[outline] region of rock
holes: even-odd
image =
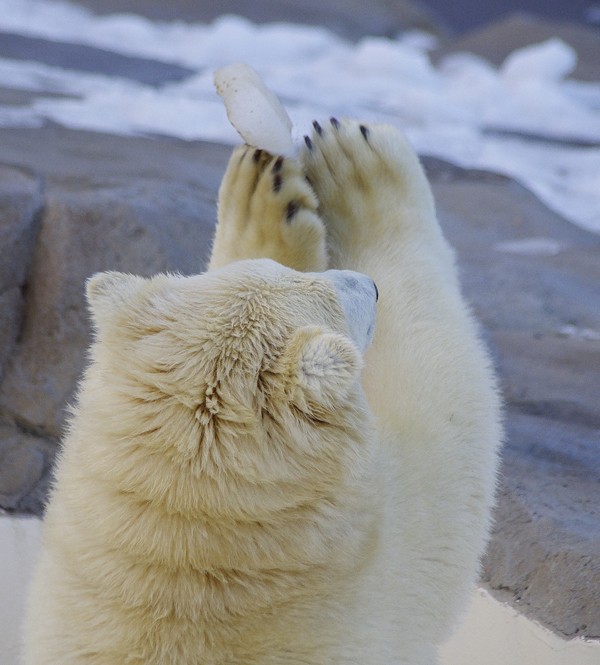
[[[0,165],[0,382],[3,376],[6,362],[11,353],[19,332],[24,309],[22,291],[28,275],[39,225],[43,201],[43,186],[40,178],[29,174],[21,169]]]
[[[15,428],[1,427],[0,432],[0,507],[6,509],[15,509],[19,503],[38,483],[41,479],[45,464],[44,449],[43,443],[35,437],[19,434]]]
[[[26,303],[27,314],[18,345],[8,363],[5,380],[0,387],[0,410],[5,420],[15,421],[27,431],[47,437],[61,437],[66,408],[73,394],[85,360],[90,331],[83,293],[85,279],[96,271],[114,269],[149,275],[162,270],[198,273],[208,255],[216,214],[216,194],[231,148],[204,143],[144,138],[128,138],[69,130],[50,123],[39,129],[0,129],[0,162],[9,162],[41,174],[47,184],[46,195],[47,201],[37,246],[35,266],[29,281]],[[37,149],[41,142],[47,148],[43,151]]]
[[[461,169],[432,158],[422,159],[432,182],[441,219],[448,238],[457,250],[464,288],[478,316],[489,331],[504,330],[556,338],[563,337],[566,328],[600,330],[600,292],[596,286],[600,281],[600,236],[583,230],[549,210],[530,192],[511,179],[475,170]],[[556,242],[556,254],[530,255],[501,251],[503,243],[530,239],[542,238]]]
[[[5,364],[11,353],[18,336],[21,324],[24,307],[23,298],[21,288],[17,286],[6,291],[0,295],[0,383],[3,377]]]
[[[600,78],[600,33],[598,29],[573,23],[540,18],[529,14],[517,13],[483,27],[478,28],[445,44],[430,55],[434,63],[438,63],[446,54],[464,51],[474,53],[499,66],[511,52],[518,48],[542,42],[551,38],[558,37],[572,46],[578,54],[578,64],[571,77],[577,79],[597,82]]]
[[[599,430],[549,419],[519,414],[510,409],[508,421],[508,443],[505,453],[499,497],[492,540],[483,561],[483,580],[501,600],[507,600],[521,611],[566,637],[584,636],[588,638],[600,638],[600,448]]]
[[[140,178],[150,180],[189,185],[205,200],[214,203],[219,184],[233,147],[199,141],[111,135],[87,131],[77,131],[49,122],[38,128],[0,128],[0,163],[16,164],[41,176],[51,189],[56,187],[67,190],[124,186]],[[45,146],[44,150],[39,149],[40,144]]]
[[[505,400],[507,405],[520,413],[544,417],[552,420],[581,425],[600,431],[600,341],[509,331],[495,331],[491,336],[498,351]]]
[[[0,165],[0,293],[24,283],[29,268],[38,226],[40,212],[43,205],[43,188],[41,180],[22,169]]]
[[[85,279],[97,271],[116,270],[149,276],[162,271],[198,272],[207,253],[212,235],[215,212],[213,200],[207,201],[204,193],[186,185],[139,179],[128,186],[63,190],[54,189],[49,193],[38,241],[35,265],[31,272],[26,304],[27,316],[19,343],[7,365],[4,381],[0,389],[0,402],[5,414],[27,430],[52,437],[61,437],[67,407],[85,362],[86,350],[90,341],[90,327],[84,296]]]

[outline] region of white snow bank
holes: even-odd
[[[40,91],[40,96],[27,107],[0,107],[0,126],[34,126],[46,117],[69,127],[124,134],[151,133],[230,143],[239,141],[213,88],[213,70],[240,60],[252,66],[282,101],[294,123],[296,140],[310,130],[311,121],[339,115],[392,123],[402,129],[420,154],[433,155],[467,167],[488,169],[511,176],[536,193],[550,208],[584,228],[600,233],[600,84],[564,80],[577,63],[573,48],[556,38],[512,53],[498,70],[472,54],[449,55],[436,69],[428,60],[428,40],[367,38],[353,46],[323,29],[287,24],[257,26],[240,17],[224,16],[210,25],[156,22],[135,15],[94,16],[88,10],[61,2],[37,0],[0,0],[0,30],[72,43],[86,44],[122,53],[185,65],[197,72],[184,81],[156,88],[125,79],[75,72],[22,61],[0,60],[0,85]],[[46,91],[69,93],[78,99],[44,98]]]

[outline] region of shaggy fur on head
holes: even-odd
[[[56,482],[45,520],[43,548],[30,594],[26,633],[25,665],[391,665],[432,665],[437,646],[448,634],[473,585],[489,527],[500,429],[495,383],[476,328],[460,296],[453,257],[437,225],[430,189],[413,152],[393,128],[334,122],[327,130],[318,125],[300,164],[246,148],[234,152],[220,192],[219,219],[209,272],[198,276],[160,275],[150,280],[118,273],[96,274],[87,285],[96,336],[58,466]],[[354,340],[371,338],[377,288],[379,297],[376,333],[366,355]]]

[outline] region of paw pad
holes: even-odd
[[[298,162],[280,155],[272,155],[267,151],[247,146],[241,146],[235,151],[236,158],[231,160],[219,193],[219,221],[213,247],[212,269],[230,262],[251,258],[270,258],[294,269],[313,272],[324,271],[327,266],[327,257],[324,226],[317,213],[318,201]]]
[[[295,199],[289,202],[286,210],[285,217],[286,221],[289,223],[297,212],[299,208],[299,204]]]

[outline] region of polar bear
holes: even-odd
[[[461,297],[454,259],[437,223],[432,195],[419,161],[403,136],[392,127],[334,120],[316,126],[298,162],[245,146],[234,150],[219,195],[218,225],[208,272],[197,276],[160,275],[150,280],[112,272],[93,276],[87,290],[97,335],[60,460],[44,528],[43,548],[30,594],[26,632],[26,665],[393,665],[430,665],[436,662],[436,646],[447,637],[473,586],[489,527],[500,437],[499,402],[493,373],[475,323]]]

